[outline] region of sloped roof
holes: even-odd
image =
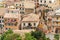
[[[39,15],[31,13],[31,14],[26,15],[26,17],[24,17],[22,21],[39,21]]]

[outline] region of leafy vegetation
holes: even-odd
[[[59,40],[59,34],[55,34],[55,37],[54,35],[55,40]]]
[[[33,32],[32,30],[31,35],[38,40],[48,40],[48,38],[46,38],[45,34],[41,31],[35,31]]]
[[[33,37],[30,33],[26,33],[25,36],[25,40],[37,40],[37,39]]]
[[[49,40],[49,38],[46,38],[45,34],[41,31],[33,31],[29,33],[26,33],[24,39],[25,40]],[[0,40],[22,40],[22,37],[18,34],[13,33],[13,31],[11,30],[9,30],[7,31],[0,36]]]
[[[1,40],[21,40],[21,36],[17,34],[13,33],[13,31],[12,30],[8,30],[8,31],[1,35]]]

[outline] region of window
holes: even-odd
[[[0,18],[4,19],[3,18],[3,16],[0,16]]]
[[[2,25],[3,27],[5,26],[3,25]]]
[[[21,4],[20,5],[21,7]]]
[[[18,6],[18,4],[15,5]]]
[[[1,19],[1,15],[0,17]]]
[[[36,23],[34,23],[34,26],[36,26]]]
[[[49,1],[49,3],[52,3],[52,1]]]
[[[23,1],[25,0],[21,0],[19,1]]]
[[[4,20],[1,21],[4,22]]]
[[[16,26],[17,26],[18,23],[17,22],[13,25]]]
[[[24,10],[24,8],[21,9]]]
[[[33,25],[30,23],[28,23],[28,26],[31,27]]]
[[[2,17],[3,19],[3,16]]]
[[[8,23],[8,26],[10,26],[10,23]]]
[[[9,10],[7,10],[7,13],[9,13]]]
[[[13,11],[10,12],[15,13]]]
[[[2,27],[2,24],[0,24],[0,27]]]
[[[56,22],[57,24],[59,23],[57,22]]]
[[[43,2],[46,3],[46,0]]]
[[[22,24],[25,26],[25,23]]]
[[[24,14],[24,12],[19,12],[22,14]]]
[[[20,10],[24,10],[24,8],[20,8]]]
[[[14,0],[15,3],[17,0]]]
[[[42,3],[42,0],[39,1]]]
[[[0,22],[1,24],[1,19]]]
[[[15,8],[18,9],[18,7]]]
[[[21,8],[20,9],[21,11]]]
[[[13,19],[12,22],[16,22],[16,19]]]
[[[8,28],[5,29],[8,30]]]
[[[7,19],[4,20],[7,21]]]
[[[57,19],[58,21],[58,16]]]

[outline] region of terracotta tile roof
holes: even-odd
[[[39,21],[39,15],[31,13],[32,14],[29,14],[25,17],[24,17],[22,21]]]

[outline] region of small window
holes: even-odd
[[[2,25],[3,27],[5,26],[3,25]]]
[[[46,1],[43,2],[46,3]]]
[[[2,17],[3,19],[3,16]]]
[[[1,19],[1,15],[0,17]]]
[[[25,26],[25,23],[22,24]]]
[[[31,27],[33,25],[30,23],[28,23],[28,26]]]
[[[16,6],[19,6],[17,3]]]
[[[21,8],[20,9],[21,11]]]
[[[58,21],[58,16],[57,19]]]
[[[24,8],[21,9],[24,10]]]
[[[4,22],[4,20],[1,21]]]
[[[15,8],[18,9],[18,7]]]
[[[17,3],[16,6],[18,5]]]
[[[12,13],[14,12],[12,11],[11,11]]]
[[[34,23],[34,26],[36,26],[36,23]]]
[[[7,27],[6,30],[8,29]]]
[[[10,23],[8,23],[8,26],[10,26]]]
[[[49,1],[49,3],[52,3],[52,1]]]
[[[42,0],[40,1],[42,4]]]
[[[56,22],[57,24],[59,23],[57,22]]]
[[[1,24],[1,19],[0,22]]]
[[[25,0],[21,0],[19,1],[23,1]]]
[[[7,21],[7,19],[3,20],[6,21]]]
[[[21,7],[21,4],[20,5]]]
[[[24,14],[24,12],[20,12],[20,14]]]
[[[9,13],[9,10],[7,10],[7,13]]]
[[[18,23],[17,22],[13,25],[16,26],[17,26]]]
[[[12,22],[16,22],[16,19],[13,19]]]

